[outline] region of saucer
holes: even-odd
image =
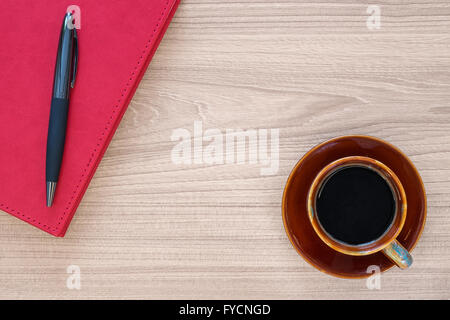
[[[426,197],[423,183],[418,172],[410,160],[397,148],[390,144],[375,137],[363,136],[345,136],[332,139],[317,145],[303,156],[295,166],[290,175],[285,186],[282,203],[282,213],[285,230],[292,244],[299,254],[310,264],[321,271],[334,276],[345,278],[363,278],[369,276],[373,273],[367,271],[369,266],[377,265],[382,273],[395,265],[381,252],[363,256],[354,256],[343,254],[334,250],[324,243],[315,232],[309,219],[307,211],[307,196],[309,188],[315,177],[324,166],[340,158],[351,156],[363,156],[375,159],[383,163],[395,172],[404,187],[408,204],[406,219],[402,230],[396,239],[411,253],[420,237],[423,230],[426,218]]]

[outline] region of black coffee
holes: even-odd
[[[316,200],[316,206],[318,218],[324,229],[334,238],[351,245],[356,245],[369,242],[378,238],[387,230],[393,220],[395,213],[395,202],[392,191],[387,182],[376,172],[370,169],[363,167],[353,166],[340,169],[331,175],[323,184]]]

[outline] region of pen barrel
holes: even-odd
[[[50,116],[48,129],[46,161],[46,181],[57,182],[61,166],[64,148],[69,103],[68,99],[53,98],[51,104]]]

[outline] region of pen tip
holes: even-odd
[[[46,201],[47,207],[51,207],[53,203],[56,186],[57,182],[55,182],[47,181],[46,186]]]

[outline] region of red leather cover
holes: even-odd
[[[165,31],[180,0],[122,0],[94,1],[90,0],[50,1],[0,0],[0,7],[0,158],[0,210],[7,212],[53,235],[63,237],[80,201]],[[81,12],[81,29],[77,30],[79,39],[79,59],[78,72],[70,103],[64,155],[53,207],[47,208],[45,204],[45,161],[47,132],[55,62],[62,19],[69,5],[77,5]]]

